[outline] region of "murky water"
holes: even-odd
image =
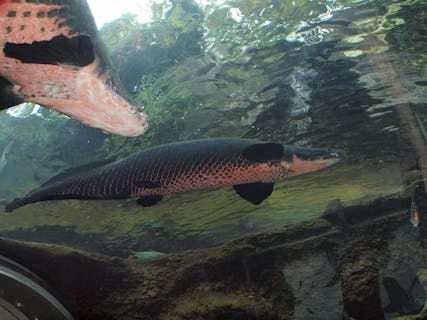
[[[243,200],[230,188],[168,196],[155,206],[142,208],[133,200],[89,201],[67,200],[32,204],[0,217],[0,236],[15,239],[58,244],[114,256],[128,257],[137,252],[173,253],[189,249],[213,247],[250,234],[269,231],[322,217],[325,213],[357,205],[368,206],[377,199],[410,199],[416,181],[422,179],[427,159],[426,135],[427,61],[425,50],[427,42],[427,3],[423,1],[241,1],[179,1],[153,5],[153,23],[140,25],[131,15],[105,25],[100,31],[126,89],[143,105],[151,120],[151,127],[145,136],[130,138],[107,135],[52,112],[30,105],[0,115],[0,200],[3,204],[30,191],[55,174],[67,168],[110,157],[125,157],[152,145],[197,138],[224,137],[241,137],[313,147],[333,147],[346,151],[346,158],[338,165],[319,172],[276,184],[272,195],[258,207]],[[291,265],[283,273],[292,273],[296,267]],[[298,309],[299,315],[307,313]]]
[[[123,29],[121,43],[112,43],[108,24],[102,31],[126,86],[131,88],[152,116],[152,132],[142,138],[130,139],[101,135],[72,121],[56,120],[54,114],[30,114],[28,107],[21,112],[20,118],[12,118],[2,113],[3,146],[1,192],[5,202],[34,188],[57,172],[65,168],[109,156],[126,156],[149,145],[185,139],[218,136],[241,136],[308,146],[327,146],[341,148],[348,153],[344,164],[315,175],[278,184],[271,198],[260,207],[255,207],[237,198],[233,191],[227,190],[172,196],[154,208],[139,208],[129,202],[97,203],[65,201],[60,203],[38,204],[23,208],[16,214],[1,217],[1,227],[9,236],[15,231],[34,240],[38,237],[34,227],[58,226],[105,239],[131,238],[134,250],[162,249],[167,251],[216,244],[245,234],[318,216],[337,200],[343,205],[366,203],[378,197],[407,191],[404,163],[415,159],[406,127],[411,125],[396,105],[415,110],[419,122],[424,122],[422,103],[426,93],[423,85],[425,70],[422,50],[416,50],[423,38],[422,11],[423,3],[332,2],[313,4],[260,3],[253,1],[216,6],[212,4],[190,9],[177,5],[158,26],[135,26]],[[139,29],[143,40],[140,49],[129,49],[128,57],[123,57],[121,46],[132,44]],[[187,27],[181,31],[182,39],[172,40],[161,33],[164,27],[180,35],[175,26],[179,21]],[[177,46],[189,47],[178,56],[162,62],[160,57],[173,53]],[[156,34],[156,41],[144,37],[150,29]],[[61,243],[60,234],[49,240]],[[196,45],[201,46],[197,51],[186,50]],[[164,234],[168,235],[169,245],[162,240]],[[198,36],[190,39],[186,36],[192,33]],[[186,22],[192,16],[195,21]]]

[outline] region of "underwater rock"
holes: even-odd
[[[426,261],[423,255],[418,255],[418,252],[424,250],[422,242],[418,240],[424,236],[419,233],[419,228],[414,229],[411,222],[397,229],[394,233],[394,239],[389,241],[387,253],[382,254],[378,258],[382,265],[378,281],[380,286],[381,300],[386,319],[392,319],[401,316],[419,315],[424,307],[426,300],[426,284],[424,274]]]
[[[326,254],[303,257],[301,260],[296,260],[286,265],[283,271],[285,278],[289,283],[295,296],[295,300],[294,319],[315,319],[319,314],[325,319],[342,319],[343,307],[341,286],[341,282],[336,277],[336,267],[334,259]]]
[[[342,259],[341,276],[343,296],[344,311],[351,317],[357,319],[384,319],[381,304],[379,290],[378,280],[379,265],[375,258],[384,246],[385,241],[379,242],[381,240],[373,239],[369,235],[365,235],[369,239],[362,239],[352,244],[349,244],[345,251]]]
[[[94,254],[84,253],[64,247],[56,245],[36,244],[29,242],[23,242],[3,240],[0,243],[0,250],[1,254],[22,265],[28,267],[36,274],[42,278],[47,279],[52,288],[66,301],[70,303],[74,316],[78,319],[115,319],[111,315],[100,310],[96,310],[96,316],[91,313],[92,303],[98,299],[103,299],[104,295],[104,288],[108,287],[108,290],[116,290],[116,285],[127,276],[121,260],[117,258],[113,258]],[[39,260],[39,263],[31,263],[31,260],[35,261]]]
[[[386,319],[391,319],[400,316],[410,315],[414,315],[418,314],[423,309],[425,302],[425,297],[413,297],[413,291],[419,291],[423,292],[424,290],[420,283],[416,277],[412,279],[410,288],[404,288],[397,279],[390,277],[384,277],[381,281],[387,296],[387,300],[384,304],[383,308],[386,315]]]
[[[243,237],[217,247],[172,253],[155,259],[144,259],[110,257],[73,250],[64,247],[6,240],[0,241],[0,253],[28,268],[45,280],[56,290],[74,310],[75,314],[81,319],[237,319],[241,320],[254,319],[382,319],[389,309],[383,309],[380,285],[385,276],[399,278],[399,274],[386,267],[396,256],[407,257],[406,252],[396,245],[402,233],[410,234],[419,230],[410,225],[405,211],[395,211],[392,205],[382,207],[384,211],[375,218],[369,218],[364,212],[372,212],[375,206],[355,206],[352,212],[340,207],[340,214],[351,214],[358,212],[359,220],[347,218],[347,228],[341,229],[321,218]],[[410,265],[418,276],[417,290],[427,287],[427,255],[416,236],[407,236],[403,242],[412,248],[411,256],[416,256],[417,263]],[[423,310],[412,308],[411,312],[422,318],[427,313]],[[408,304],[397,305],[403,299],[394,299],[398,308],[406,308]],[[421,306],[422,301],[414,300],[417,306]],[[401,280],[395,280],[403,287]]]

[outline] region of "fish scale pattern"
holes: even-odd
[[[218,188],[232,184],[241,197],[255,204],[259,204],[271,194],[274,182],[324,168],[338,162],[343,155],[342,151],[325,148],[310,149],[237,138],[214,138],[188,141],[156,146],[145,150],[139,153],[117,161],[109,160],[88,164],[78,168],[70,169],[50,179],[39,188],[29,193],[24,198],[17,198],[5,206],[7,213],[29,203],[55,199],[113,199],[139,197],[137,203],[147,207],[159,201],[163,195],[188,191]]]
[[[234,143],[230,143],[230,139],[212,139],[212,141],[195,141],[166,145],[150,148],[130,157],[83,172],[74,175],[62,181],[56,181],[41,187],[27,196],[50,199],[56,195],[65,198],[105,199],[134,197],[149,195],[159,195],[214,188],[230,185],[248,183],[256,181],[269,183],[280,166],[280,163],[260,163],[249,161],[242,156],[241,150],[257,141],[242,139],[235,139]],[[225,141],[225,145],[220,144]]]

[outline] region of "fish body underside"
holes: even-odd
[[[7,212],[28,203],[50,200],[65,199],[115,199],[138,198],[137,202],[144,206],[150,206],[161,200],[164,195],[169,194],[216,188],[232,185],[240,196],[255,204],[259,204],[272,193],[275,182],[326,167],[338,161],[341,155],[339,151],[328,149],[308,149],[247,139],[220,139],[203,139],[157,146],[120,160],[92,164],[69,170],[52,178],[40,187],[29,193],[23,198],[15,199],[6,208]]]

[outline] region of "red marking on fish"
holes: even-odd
[[[294,155],[293,160],[290,164],[283,164],[283,166],[288,167],[291,171],[288,176],[289,178],[292,177],[311,172],[327,167],[334,164],[339,161],[339,158],[326,159],[322,159],[310,160],[311,161],[301,159]]]
[[[421,221],[421,217],[415,198],[415,190],[414,193],[411,199],[411,203],[409,213],[410,217],[410,221],[411,223],[414,227],[418,227],[420,225]]]
[[[120,160],[99,164],[88,165],[68,171],[53,178],[21,199],[16,199],[5,208],[9,211],[28,203],[56,199],[116,199],[140,197],[142,205],[152,205],[161,199],[163,195],[216,188],[233,185],[240,196],[255,204],[259,204],[271,194],[275,182],[321,169],[338,162],[342,155],[341,152],[328,149],[307,149],[246,139],[220,138],[212,139],[196,140],[157,146]]]

